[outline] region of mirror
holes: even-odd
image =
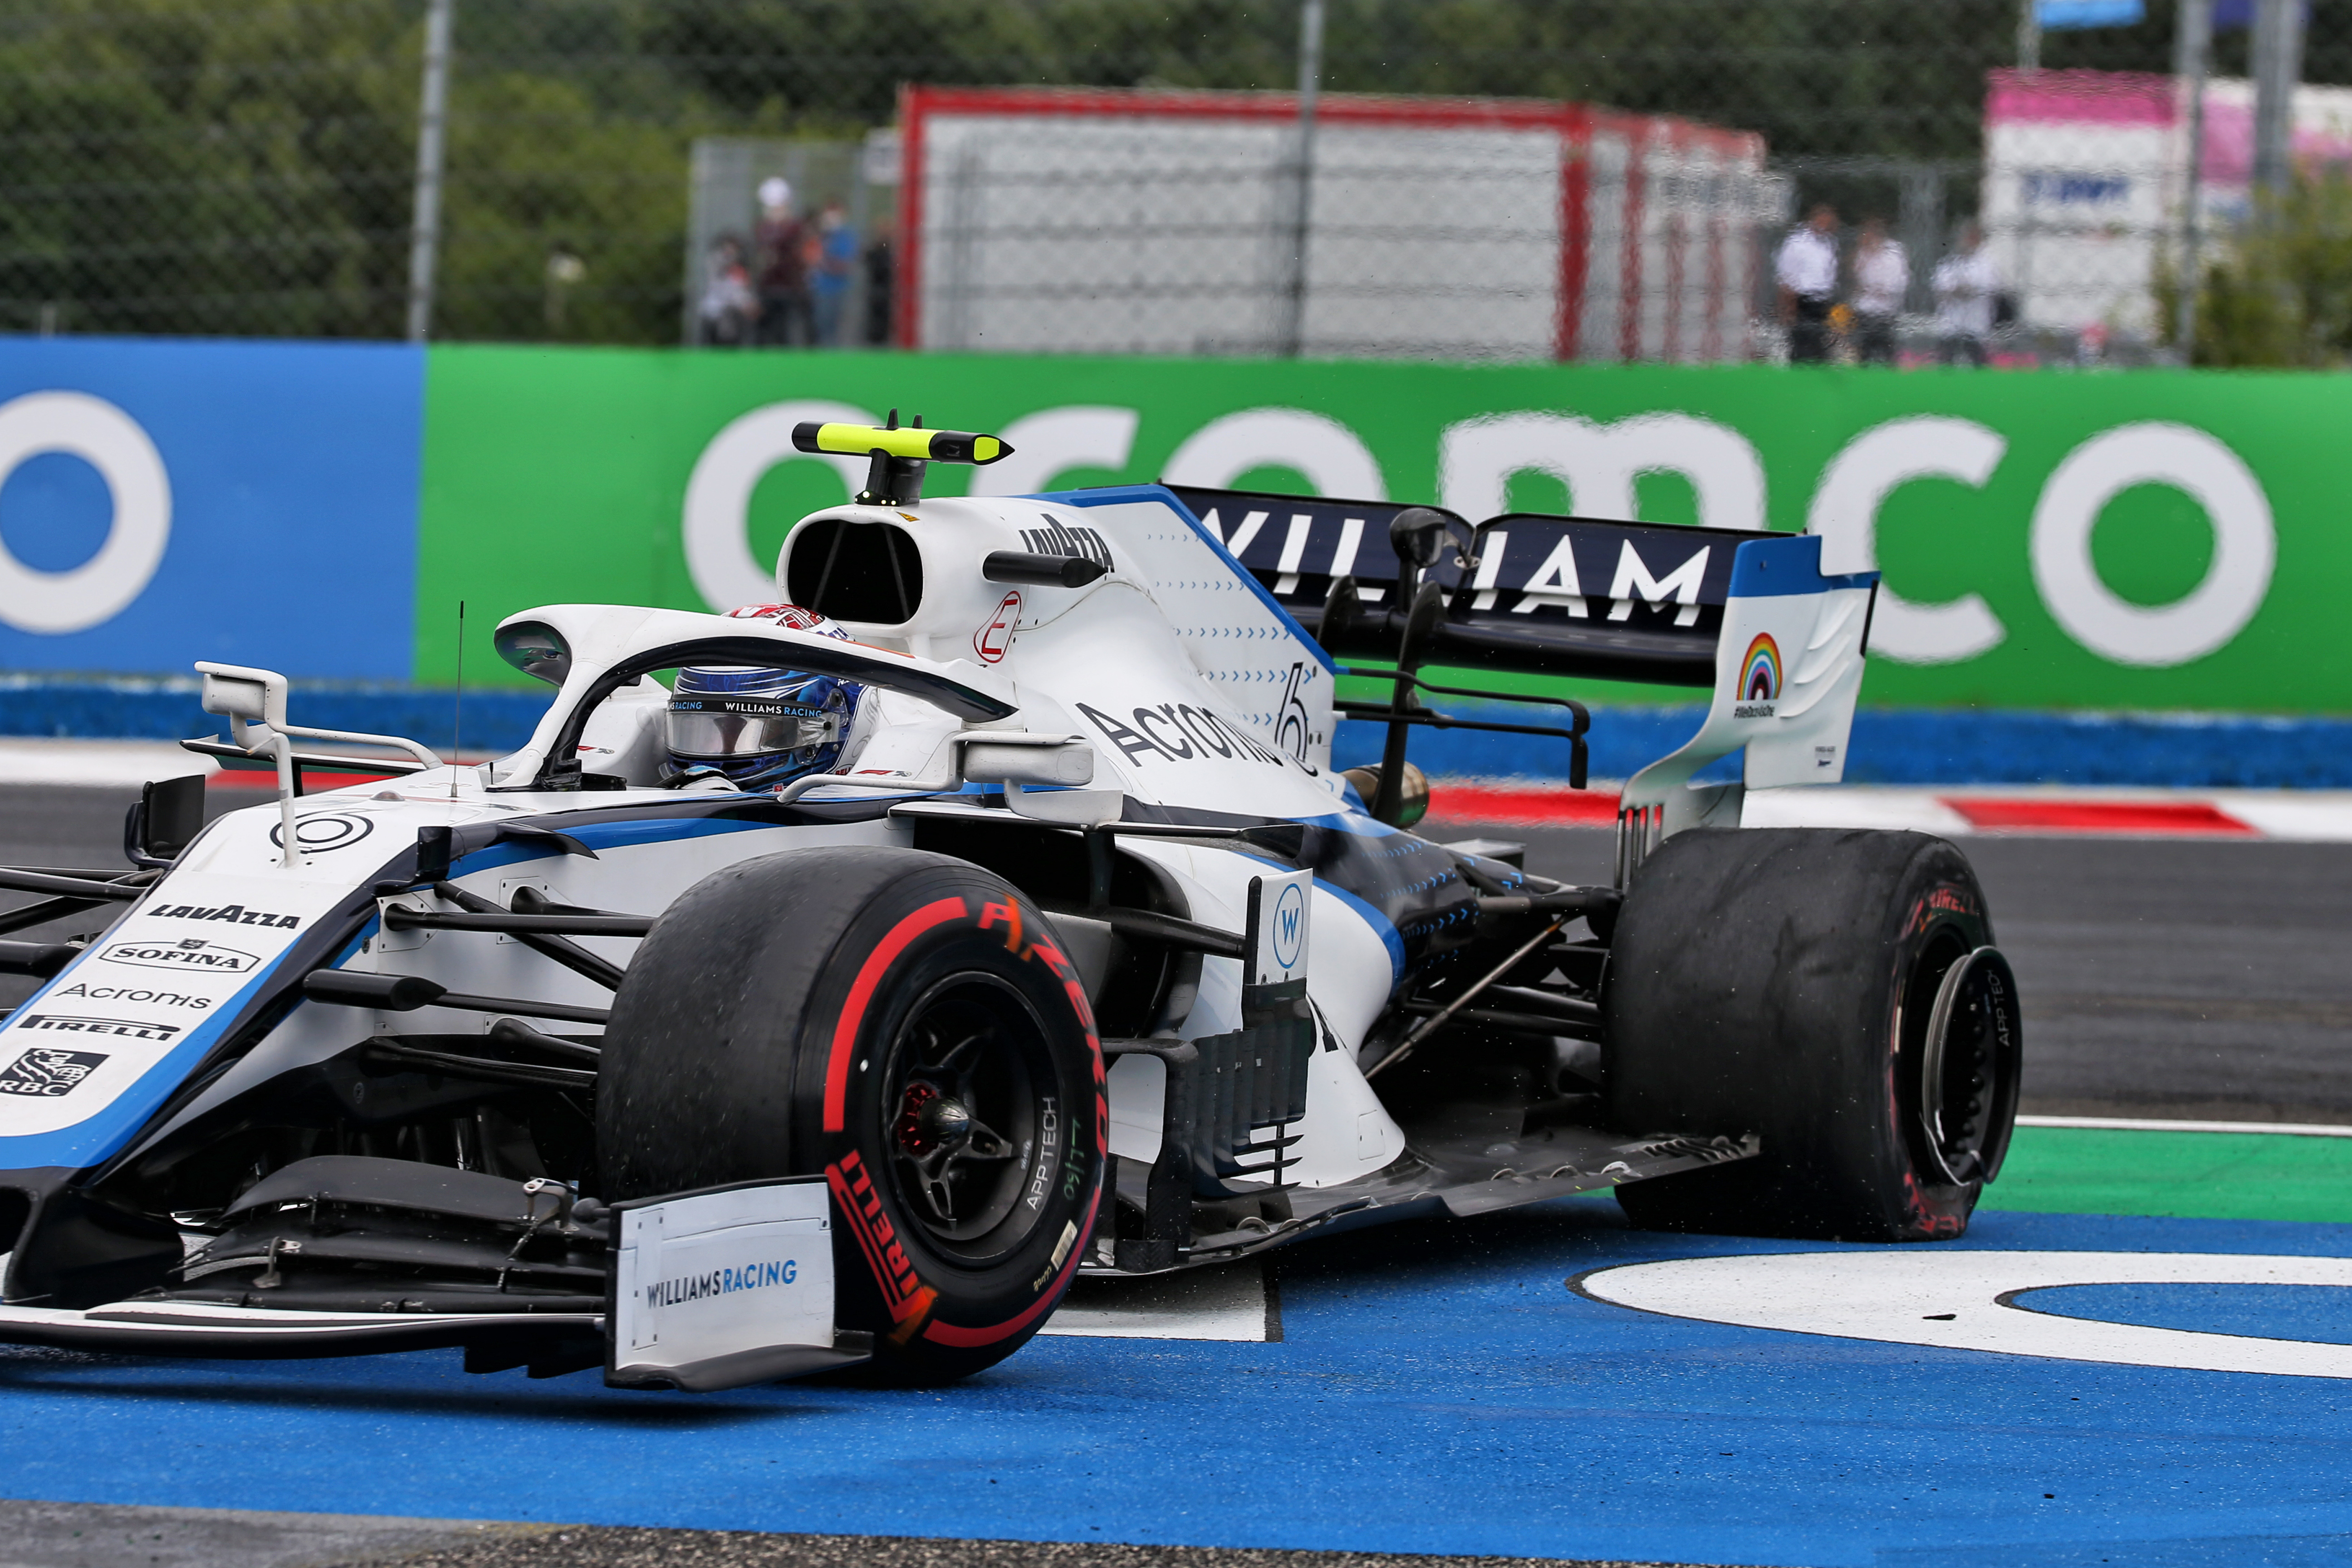
[[[526,622],[500,627],[494,636],[494,647],[502,658],[523,673],[560,687],[568,676],[572,663],[570,647],[561,634],[542,623]]]
[[[205,777],[200,773],[167,780],[144,784],[140,801],[130,807],[125,828],[125,855],[135,866],[161,866],[174,860],[203,827],[205,819]]]
[[[201,703],[205,712],[249,723],[272,722],[273,695],[278,721],[283,719],[285,678],[268,671],[200,664],[196,667],[204,677]]]

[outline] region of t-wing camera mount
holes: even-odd
[[[923,429],[919,415],[907,429],[899,427],[897,409],[892,409],[885,427],[810,422],[795,425],[793,438],[795,448],[805,453],[871,457],[866,487],[855,499],[861,505],[912,506],[919,502],[924,474],[929,460],[987,465],[1012,454],[1013,448],[993,435]]]

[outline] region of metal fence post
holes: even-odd
[[[406,331],[407,341],[423,343],[428,338],[432,321],[441,211],[444,150],[453,0],[430,0],[426,17],[416,159]]]
[[[2193,363],[2195,309],[2201,279],[2201,169],[2204,138],[2204,96],[2210,65],[2212,0],[2179,0],[2176,46],[2176,74],[2182,79],[2188,99],[2188,120],[2183,204],[2183,231],[2174,335],[2182,365]]]
[[[2294,92],[2299,79],[2303,43],[2303,0],[2256,0],[2252,48],[2256,87],[2254,184],[2258,189],[2275,197],[2286,190],[2292,179],[2291,149]]]
[[[1278,304],[1276,351],[1282,357],[1297,357],[1302,353],[1316,124],[1325,17],[1324,0],[1303,0],[1300,20],[1298,107],[1291,249],[1284,298]]]

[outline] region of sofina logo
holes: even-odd
[[[1783,677],[1780,655],[1774,638],[1769,634],[1759,634],[1751,641],[1743,658],[1734,712],[1738,718],[1772,718],[1773,705],[1781,689]]]

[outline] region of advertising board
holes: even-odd
[[[2352,712],[2352,664],[2324,654],[2352,582],[2352,534],[2339,522],[2352,458],[2331,435],[2352,413],[2352,385],[2329,377],[2252,374],[2092,375],[1600,366],[1456,367],[1412,364],[446,348],[430,359],[418,578],[417,679],[450,679],[449,614],[459,597],[501,611],[566,598],[725,606],[769,593],[765,568],[793,520],[856,489],[857,463],[792,451],[794,421],[924,415],[929,424],[1002,433],[1017,455],[984,469],[934,468],[932,494],[979,483],[997,494],[1140,479],[1442,503],[1475,521],[1512,509],[1828,534],[1825,570],[1884,569],[1866,700],[1882,705],[2297,713]]]
[[[792,450],[793,423],[903,416],[1003,434],[1017,453],[988,468],[934,468],[932,494],[983,484],[994,494],[1146,479],[1444,504],[1475,521],[1512,509],[1826,534],[1826,570],[1884,569],[1865,701],[1884,707],[2296,714],[2352,713],[2352,663],[2327,654],[2352,583],[2352,533],[2342,523],[2352,384],[2333,376],[2258,374],[2095,375],[1556,365],[1497,366],[841,353],[14,340],[0,340],[0,670],[178,677],[199,657],[268,665],[310,679],[446,687],[456,676],[456,605],[478,631],[530,605],[580,600],[720,608],[772,595],[768,564],[793,520],[853,490],[860,464]],[[526,681],[485,657],[478,636],[467,684]],[[1613,701],[1685,701],[1687,692],[1618,688]]]
[[[417,522],[415,483],[425,357],[420,351],[388,345],[17,338],[0,341],[0,670],[184,676],[195,659],[271,664],[310,677],[404,682],[412,674]]]

